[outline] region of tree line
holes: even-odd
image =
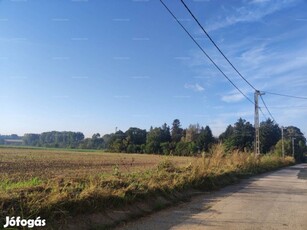
[[[229,125],[223,133],[218,137],[214,137],[209,126],[204,127],[197,124],[192,124],[183,129],[179,119],[175,119],[171,126],[164,124],[160,127],[152,127],[148,130],[132,127],[125,131],[119,130],[114,133],[107,134],[102,136],[98,133],[94,134],[91,138],[85,138],[83,133],[79,132],[61,132],[55,131],[38,134],[25,134],[22,138],[23,144],[28,146],[49,147],[92,149],[99,149],[113,152],[132,153],[145,153],[181,155],[185,156],[198,154],[204,152],[208,152],[211,146],[216,143],[223,143],[227,152],[236,149],[243,151],[253,151],[255,135],[255,127],[249,122],[241,118],[235,124]],[[260,143],[261,153],[275,152],[277,154],[281,155],[282,148],[281,137],[281,130],[278,125],[268,118],[267,120],[260,123]],[[292,138],[295,138],[294,144],[295,156],[298,160],[301,159],[306,151],[306,139],[300,129],[294,126],[284,127],[284,147],[286,154],[291,155],[293,150],[292,145]]]
[[[40,134],[25,134],[22,139],[23,139],[24,145],[30,146],[45,147],[66,148],[78,148],[80,144],[84,139],[84,134],[80,132],[63,132],[54,131],[50,132],[44,132]]]
[[[241,118],[233,126],[229,125],[223,133],[219,136],[219,140],[225,145],[226,150],[238,149],[242,151],[252,151],[254,147],[255,135],[255,129],[253,125],[245,120]],[[274,122],[270,119],[267,120],[260,123],[260,152],[265,154],[270,152],[282,156],[282,132],[280,127]],[[304,155],[307,151],[306,143],[306,139],[300,129],[294,126],[283,127],[284,139],[284,151],[286,155],[292,155],[294,149],[294,156],[297,161],[303,161]],[[295,141],[293,142],[294,146],[292,146],[292,141],[293,137]]]

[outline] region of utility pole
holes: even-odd
[[[265,94],[263,93],[262,93],[258,90],[256,90],[254,94],[255,111],[254,118],[255,136],[255,147],[254,151],[255,155],[259,155],[260,153],[260,135],[259,130],[260,126],[259,121],[259,109],[258,96],[263,95]]]
[[[282,154],[283,158],[285,158],[284,147],[284,131],[283,133],[284,128],[282,125],[281,127],[282,141]]]
[[[294,159],[294,140],[297,138],[292,137],[292,155]]]

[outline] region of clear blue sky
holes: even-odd
[[[97,132],[102,134],[114,132],[115,126],[124,131],[130,127],[138,127],[147,129],[151,126],[160,126],[165,122],[170,125],[175,118],[179,118],[184,128],[191,124],[209,125],[215,135],[222,133],[228,124],[232,124],[240,117],[253,122],[254,106],[239,94],[208,61],[185,33],[171,17],[158,0],[1,0],[0,4],[0,79],[1,83],[0,98],[0,134],[10,134],[39,133],[44,131],[59,130],[82,131],[87,137]],[[307,3],[303,0],[237,0],[229,1],[197,0],[191,1],[185,0],[219,46],[246,78],[258,89],[286,94],[307,96]],[[295,125],[307,132],[307,100],[301,100],[265,95],[264,98],[277,122],[281,125]],[[235,74],[206,38],[182,6],[179,0],[164,0],[207,51],[229,76],[249,97],[253,99],[253,90]]]

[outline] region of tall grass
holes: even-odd
[[[250,153],[235,151],[230,154],[226,154],[222,145],[215,145],[207,155],[197,158],[184,167],[178,167],[170,160],[166,158],[153,169],[140,172],[121,173],[120,168],[116,167],[113,174],[100,174],[82,178],[68,179],[56,179],[41,181],[37,179],[32,179],[27,182],[11,184],[8,181],[0,183],[0,204],[1,216],[16,216],[21,215],[25,217],[36,216],[41,216],[52,220],[82,213],[98,212],[107,208],[114,208],[137,201],[146,199],[153,195],[163,195],[167,196],[175,191],[181,191],[185,189],[192,188],[211,190],[232,183],[240,178],[290,165],[294,163],[292,158],[281,158],[277,156],[265,155],[267,156],[255,156]]]

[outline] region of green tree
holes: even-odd
[[[39,145],[39,141],[40,135],[38,134],[34,134],[28,133],[30,134],[25,134],[22,139],[23,139],[24,144],[30,146],[37,146]]]
[[[224,131],[221,135],[220,133],[219,139],[220,141],[224,141],[231,137],[234,133],[234,127],[230,125],[228,125],[228,126],[225,131],[225,133]]]
[[[111,148],[110,147],[111,141],[113,140],[113,136],[116,134],[112,133],[114,134],[106,134],[102,137],[104,141],[104,147],[107,149]]]
[[[179,142],[176,144],[175,153],[177,155],[184,156],[188,156],[190,153],[189,143],[187,142],[181,142],[183,141]]]
[[[138,129],[140,128],[130,127],[125,133],[128,144],[137,145],[141,145],[146,143],[146,134],[147,136],[146,130]]]
[[[153,128],[148,132],[147,136],[146,145],[146,152],[149,153],[162,153],[160,144],[162,143],[163,132],[161,128],[159,127],[155,127],[157,128]]]
[[[187,142],[196,142],[196,141],[198,138],[200,132],[200,128],[199,124],[192,125],[192,124],[186,129],[184,141]]]
[[[294,156],[296,160],[296,161],[300,162],[303,161],[304,157],[304,153],[307,151],[306,146],[306,139],[304,135],[298,127],[293,126],[289,126],[285,128],[284,135],[285,139],[290,140],[292,144],[292,138],[296,138],[294,140]]]
[[[67,131],[61,132],[56,131],[53,131],[49,132],[44,132],[40,134],[39,133],[39,138],[37,146],[52,147],[70,148],[74,148],[78,147],[81,142],[84,138],[84,134],[80,132],[65,132]]]
[[[78,147],[82,149],[93,149],[92,144],[92,139],[90,138],[85,138],[85,139],[81,141]]]
[[[247,149],[248,150],[254,149],[253,148],[254,136],[255,130],[252,124],[241,118],[234,124],[233,131],[233,133],[226,139],[224,143],[226,147],[226,149],[230,150],[231,149],[238,149],[242,151]]]
[[[292,154],[292,148],[291,141],[289,140],[284,140],[284,151],[286,156],[291,156]],[[276,144],[274,149],[274,153],[278,155],[279,156],[283,156],[282,151],[282,140],[279,140]]]
[[[161,126],[163,127],[150,128],[149,132],[147,133],[146,146],[146,152],[149,153],[161,153],[164,151],[166,151],[164,145],[160,145],[163,143],[166,143],[170,141],[171,141],[170,129],[169,126],[168,127],[166,123]],[[164,150],[162,148],[163,146]]]
[[[196,143],[200,151],[208,151],[211,145],[215,142],[215,138],[214,138],[211,130],[209,126],[207,126],[204,128],[202,127],[198,136]]]
[[[164,123],[161,128],[162,133],[161,134],[161,142],[169,142],[171,141],[171,137],[170,128],[166,123]]]
[[[197,147],[195,143],[193,142],[185,142],[181,141],[176,144],[175,153],[176,155],[185,156],[190,156],[196,153],[197,151]]]
[[[113,152],[126,152],[127,148],[126,150],[127,146],[125,144],[126,135],[125,134],[123,131],[119,130],[113,136],[112,134],[108,144],[109,146],[109,150]]]
[[[175,142],[176,143],[180,141],[182,137],[183,133],[183,129],[181,127],[180,121],[179,119],[175,119],[172,124],[171,133],[171,138],[172,142]]]
[[[162,150],[163,155],[169,155],[171,151],[171,143],[169,142],[164,142],[160,144],[161,152]]]
[[[100,134],[98,133],[94,134],[93,135],[91,141],[91,143],[90,148],[93,149],[103,149],[105,147],[104,144],[104,139],[100,137]]]
[[[260,123],[260,127],[259,131],[260,135],[260,143],[261,153],[266,153],[273,149],[276,144],[281,138],[281,131],[277,124],[272,121],[271,119],[267,119],[266,121]]]

